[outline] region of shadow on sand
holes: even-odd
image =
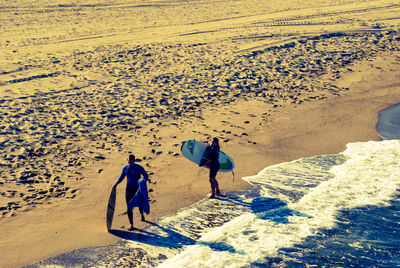
[[[111,229],[110,233],[125,240],[135,241],[141,243],[153,246],[172,248],[181,248],[188,245],[200,245],[207,246],[216,251],[226,251],[232,253],[239,253],[231,246],[225,243],[215,242],[197,241],[189,237],[167,228],[161,226],[153,222],[146,221],[149,225],[150,228],[136,229],[133,232],[121,230]],[[282,224],[290,223],[288,217],[294,215],[308,217],[308,216],[290,209],[285,202],[274,198],[258,197],[252,200],[252,202],[245,202],[238,199],[225,196],[221,196],[216,199],[223,202],[229,202],[235,205],[248,207],[254,212],[259,219],[267,220]]]
[[[198,241],[197,241],[179,233],[161,226],[155,223],[149,221],[145,221],[154,227],[159,228],[160,234],[153,232],[149,232],[145,230],[141,229],[137,229],[132,232],[121,230],[110,229],[110,233],[126,240],[134,241],[154,246],[162,247],[175,248],[180,248],[186,245],[201,245],[208,246],[212,249],[218,251],[227,251],[233,253],[237,252],[233,247],[225,243]]]

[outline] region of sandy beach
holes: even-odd
[[[267,4],[263,1],[111,1],[92,0],[78,1],[0,1],[0,155],[0,267],[21,267],[61,253],[85,247],[115,243],[119,238],[107,232],[105,223],[106,205],[111,188],[118,178],[129,154],[133,153],[150,174],[149,189],[151,212],[146,219],[154,221],[204,198],[209,191],[208,171],[195,165],[180,154],[180,144],[187,139],[205,140],[215,136],[221,140],[221,149],[235,160],[235,179],[233,183],[231,173],[219,173],[217,178],[224,193],[251,186],[240,177],[254,175],[266,166],[310,156],[342,152],[349,142],[380,140],[375,128],[379,111],[400,102],[400,4],[395,1],[273,1]],[[125,211],[124,188],[122,184],[118,187],[117,202],[113,228],[127,229],[128,221]],[[146,226],[139,219],[139,213],[135,209],[134,219],[136,227]]]

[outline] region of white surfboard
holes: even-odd
[[[208,145],[206,143],[200,142],[196,140],[188,140],[184,142],[183,143],[181,147],[181,151],[184,156],[193,162],[197,164],[200,164],[203,158],[203,161],[208,159],[204,159],[204,152]],[[223,152],[221,150],[219,153],[220,172],[229,172],[233,170],[234,166],[234,162],[232,158]]]

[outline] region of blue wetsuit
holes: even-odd
[[[134,166],[128,165],[123,168],[122,173],[117,182],[118,185],[126,176],[127,178],[126,192],[125,194],[127,205],[137,191],[139,187],[138,182],[142,175],[146,180],[148,179],[148,175],[144,168],[140,165],[136,164],[132,165]]]

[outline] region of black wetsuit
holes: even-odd
[[[208,165],[210,169],[210,178],[215,178],[218,171],[220,167],[219,160],[218,161],[219,155],[219,147],[217,146],[213,146],[215,147],[208,146],[205,151],[204,156],[209,160],[211,160],[211,163]]]

